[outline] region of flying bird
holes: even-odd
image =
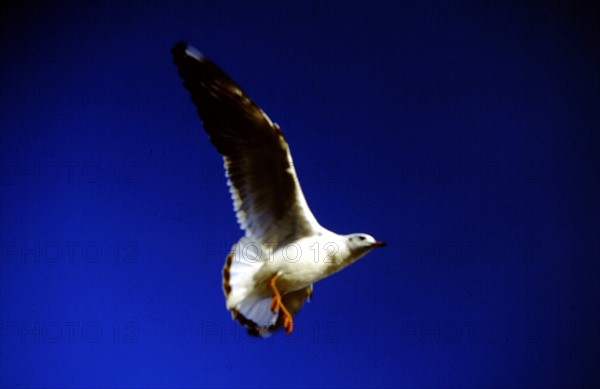
[[[365,233],[342,235],[333,232],[320,225],[309,208],[298,181],[289,148],[280,127],[269,118],[226,73],[197,50],[183,42],[179,42],[172,49],[173,59],[213,145],[223,157],[226,175],[238,223],[246,233],[232,248],[226,259],[222,274],[226,305],[235,319],[245,327],[251,335],[266,336],[281,326],[289,336],[294,326],[293,316],[312,295],[314,283],[348,266],[374,248],[386,245]]]

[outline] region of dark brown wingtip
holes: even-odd
[[[233,258],[233,252],[230,252],[226,258],[226,261],[222,271],[223,277],[223,290],[226,297],[226,299],[229,295],[232,289],[230,283],[230,269]]]
[[[277,321],[275,325],[267,326],[261,326],[249,319],[243,315],[235,308],[231,310],[233,318],[246,328],[248,334],[252,336],[260,337],[264,337],[274,331],[278,328]]]
[[[173,61],[176,65],[180,66],[187,61],[198,62],[209,62],[202,52],[201,52],[194,47],[188,44],[184,41],[179,41],[172,47],[171,52],[173,56]]]
[[[174,56],[184,54],[188,46],[187,42],[183,41],[185,40],[180,40],[172,47],[171,51]]]

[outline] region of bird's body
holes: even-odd
[[[172,50],[175,62],[213,144],[224,159],[226,173],[238,221],[245,234],[232,248],[223,270],[223,285],[227,307],[235,318],[253,334],[265,335],[283,325],[289,335],[293,327],[292,317],[312,294],[313,283],[348,266],[373,248],[385,245],[366,234],[339,235],[321,226],[311,212],[300,188],[287,143],[279,127],[219,68],[200,53],[183,43],[179,43]]]
[[[329,231],[303,238],[291,243],[280,246],[273,244],[250,242],[244,239],[235,249],[235,260],[251,262],[260,260],[261,266],[251,281],[255,285],[261,285],[277,273],[281,274],[277,283],[278,289],[283,293],[294,291],[304,288],[317,281],[341,269],[352,257],[347,246],[343,242],[343,237]],[[235,307],[240,301],[235,295],[229,295],[227,303],[229,308]]]

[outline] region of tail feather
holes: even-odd
[[[266,336],[283,325],[283,316],[281,312],[273,313],[270,308],[272,296],[265,293],[266,288],[257,288],[254,284],[254,276],[263,264],[256,256],[256,251],[250,247],[245,251],[244,246],[252,243],[246,238],[242,238],[234,247],[227,257],[223,272],[223,287],[227,302],[227,307],[231,312],[234,319],[247,328],[249,335]],[[292,316],[300,309],[306,299],[312,297],[312,284],[304,288],[284,294],[281,300]]]
[[[233,317],[241,324],[246,327],[250,335],[266,337],[278,329],[283,326],[283,314],[280,312],[276,314],[271,311],[270,306],[272,297],[259,299],[255,298],[251,295],[248,299],[244,300],[238,307],[231,310]],[[312,284],[305,288],[285,294],[282,299],[285,306],[292,315],[296,314],[302,306],[306,300],[310,299],[313,289]]]
[[[223,271],[223,289],[226,297],[228,309],[234,308],[251,293],[254,288],[253,276],[259,271],[263,264],[256,251],[253,247],[254,243],[243,236],[233,247],[227,258]]]

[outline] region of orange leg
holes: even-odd
[[[273,297],[270,308],[276,314],[280,308],[283,315],[283,326],[286,331],[286,335],[288,335],[292,332],[293,328],[293,321],[292,316],[282,302],[282,297],[276,286],[276,282],[280,275],[277,274],[271,278],[269,285],[273,293]]]

